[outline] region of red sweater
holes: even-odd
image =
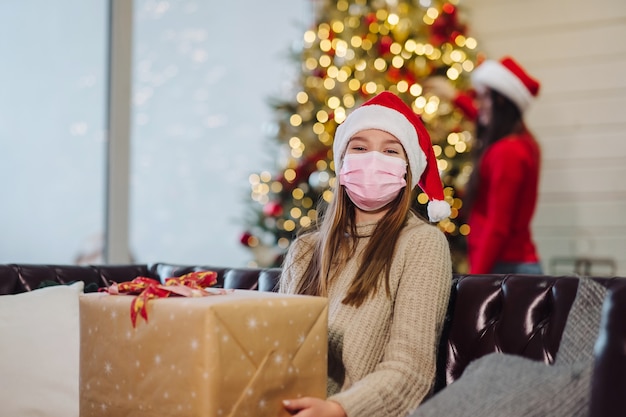
[[[537,252],[531,236],[531,221],[536,207],[540,167],[540,148],[528,130],[519,134],[511,135],[498,141],[485,151],[479,166],[479,189],[469,216],[468,254],[470,266],[470,273],[489,273],[497,262],[538,262]]]

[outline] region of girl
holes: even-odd
[[[487,60],[478,66],[471,75],[473,90],[470,94],[457,92],[446,78],[434,77],[425,83],[424,90],[432,92],[443,98],[451,100],[470,118],[477,122],[476,143],[473,148],[474,168],[469,180],[463,210],[471,230],[467,240],[468,249],[469,273],[476,274],[498,273],[542,274],[538,253],[532,237],[531,224],[537,203],[541,156],[539,145],[523,121],[523,116],[539,93],[540,83],[528,74],[526,70],[512,58],[506,57],[498,61]]]
[[[397,96],[384,91],[353,111],[337,129],[333,147],[335,169],[339,175],[333,198],[317,229],[305,232],[294,241],[284,261],[279,292],[326,296],[329,303],[329,338],[327,399],[305,397],[285,400],[285,408],[297,417],[360,416],[394,417],[405,416],[422,402],[431,389],[434,382],[438,342],[450,292],[452,270],[448,242],[441,231],[410,210],[414,190],[418,184],[431,200],[428,207],[429,220],[436,222],[448,216],[451,208],[443,199],[443,190],[429,136],[416,114]]]
[[[509,57],[499,61],[486,61],[477,68],[472,75],[472,83],[477,93],[478,124],[477,131],[478,146],[474,150],[475,167],[469,181],[467,207],[469,214],[468,222],[471,231],[468,237],[468,254],[471,273],[501,273],[542,274],[538,253],[532,238],[531,223],[536,207],[540,169],[540,147],[523,122],[523,115],[539,92],[539,83],[528,75],[522,67]]]

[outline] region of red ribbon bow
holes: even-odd
[[[126,294],[136,296],[131,303],[131,309],[130,314],[133,327],[136,326],[137,315],[140,315],[147,323],[147,301],[151,299],[160,298],[166,298],[172,294],[189,297],[203,296],[226,293],[226,291],[218,289],[211,290],[207,289],[217,283],[217,273],[213,271],[200,271],[186,274],[179,277],[166,278],[163,285],[157,280],[151,278],[139,276],[131,281],[120,283],[114,283],[107,287],[99,290],[113,295]]]

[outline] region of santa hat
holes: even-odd
[[[372,98],[351,113],[341,125],[336,130],[333,147],[335,171],[340,172],[342,158],[348,145],[349,140],[358,132],[369,129],[376,129],[390,133],[400,141],[407,155],[412,177],[411,189],[419,184],[421,188],[429,197],[428,214],[430,221],[437,222],[449,216],[451,212],[449,204],[444,200],[443,189],[430,137],[419,117],[397,96],[390,92],[385,91]]]
[[[540,87],[540,83],[529,75],[516,61],[509,57],[504,57],[500,61],[490,60],[486,60],[473,71],[471,75],[471,80],[474,87],[478,89],[487,87],[494,90],[510,99],[519,109],[522,115],[538,94]]]

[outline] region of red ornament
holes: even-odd
[[[268,203],[263,207],[263,211],[264,215],[271,217],[276,217],[280,216],[283,212],[283,209],[281,205],[277,202],[273,201]]]
[[[245,246],[248,247],[250,247],[250,239],[254,238],[252,234],[248,232],[244,232],[240,237],[240,243]]]
[[[385,55],[389,53],[393,40],[391,37],[386,35],[382,37],[378,46],[378,50],[380,55]]]
[[[364,20],[367,25],[368,26],[373,23],[377,21],[377,18],[375,13],[370,13],[364,17]]]
[[[442,6],[442,10],[446,13],[450,14],[454,13],[456,9],[455,6],[449,3],[447,3]]]
[[[407,83],[408,83],[409,87],[416,83],[416,79],[414,75],[410,72],[406,71],[408,72],[405,72],[405,76],[404,78]]]
[[[322,78],[322,79],[326,77],[326,71],[318,68],[313,71],[313,74],[315,77]]]
[[[396,83],[401,80],[402,80],[402,74],[401,72],[398,68],[392,67],[387,71],[387,76],[390,81],[394,83]]]

